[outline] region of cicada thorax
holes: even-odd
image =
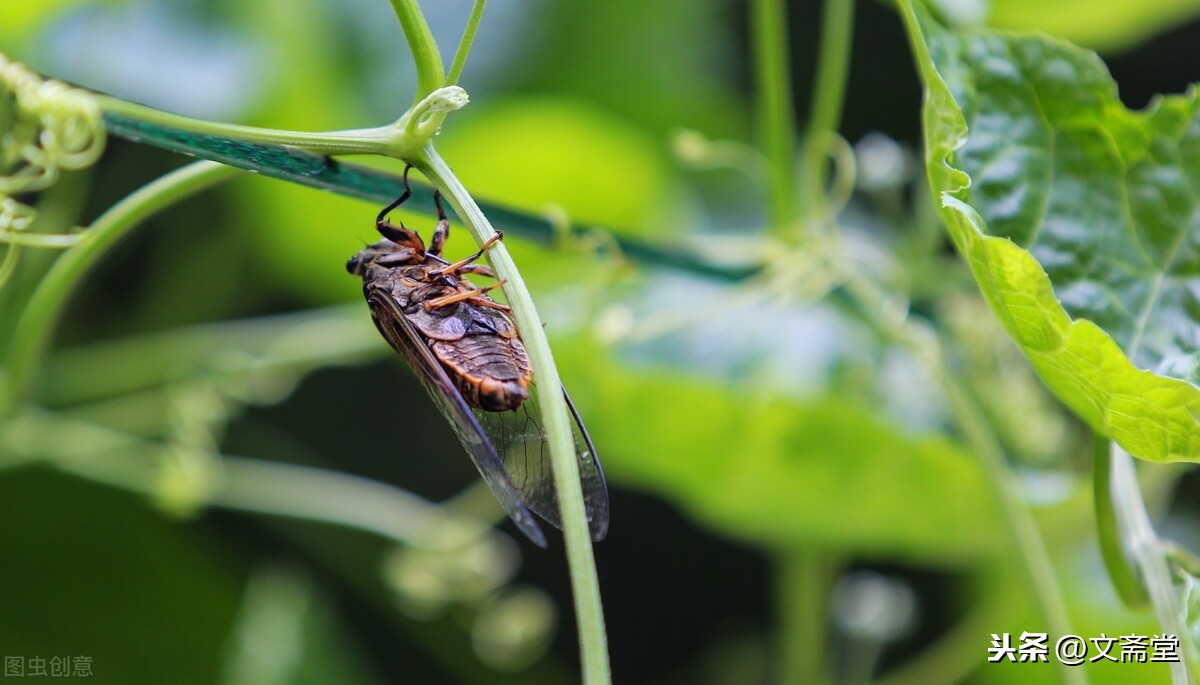
[[[516,409],[528,398],[532,369],[525,349],[511,320],[500,310],[478,304],[476,300],[490,301],[486,294],[432,308],[428,304],[471,287],[458,281],[436,276],[438,264],[415,264],[392,269],[391,296],[400,304],[402,312],[426,341],[430,349],[468,404],[485,411],[500,412]]]

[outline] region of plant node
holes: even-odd
[[[399,137],[396,143],[395,155],[404,159],[411,159],[419,155],[419,152],[437,132],[448,113],[465,107],[469,102],[469,97],[466,91],[458,86],[447,86],[434,91],[411,108],[396,122],[395,127],[399,132]]]

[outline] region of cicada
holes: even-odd
[[[405,168],[403,194],[378,214],[375,227],[384,238],[356,253],[347,264],[348,272],[363,278],[363,289],[373,320],[384,338],[404,357],[465,448],[487,485],[520,530],[542,548],[547,540],[531,512],[562,529],[547,442],[538,411],[538,390],[520,333],[508,314],[509,307],[492,299],[487,292],[503,284],[503,280],[479,288],[466,279],[467,274],[496,279],[494,271],[477,261],[503,236],[498,233],[472,255],[452,263],[441,257],[451,228],[438,193],[433,194],[439,217],[428,248],[416,231],[388,222],[388,214],[413,195]],[[572,415],[577,460],[591,537],[598,541],[606,535],[610,516],[605,481],[594,446],[565,390],[560,388]]]

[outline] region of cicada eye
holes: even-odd
[[[361,276],[362,274],[363,262],[362,253],[358,253],[353,256],[347,261],[346,266],[347,271],[352,275]]]

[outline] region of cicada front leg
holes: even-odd
[[[479,259],[494,245],[503,239],[503,232],[498,232],[486,241],[478,252],[457,262],[448,265],[430,273],[436,277],[452,275],[470,266]],[[478,270],[474,270],[475,273],[483,273]]]

